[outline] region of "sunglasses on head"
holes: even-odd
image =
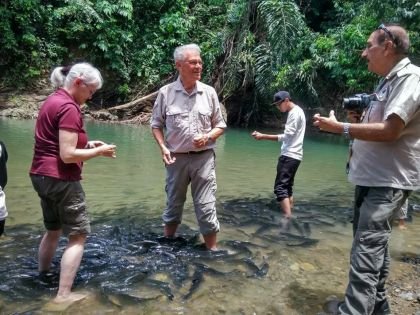
[[[391,32],[384,24],[380,24],[377,29],[377,30],[381,30],[385,32],[391,40],[394,44],[395,42],[395,38],[393,34]]]

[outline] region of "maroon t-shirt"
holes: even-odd
[[[80,107],[68,93],[63,89],[59,89],[48,97],[40,109],[35,128],[35,139],[34,154],[30,174],[43,175],[63,180],[76,181],[81,179],[82,166],[83,162],[65,164],[61,159],[59,153],[59,129],[64,129],[77,132],[78,136],[77,148],[85,148],[87,141],[87,135],[84,129]]]

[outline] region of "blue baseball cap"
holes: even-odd
[[[279,102],[283,102],[287,97],[290,101],[290,98],[291,100],[289,92],[285,91],[280,91],[276,93],[275,92],[272,105],[275,105],[279,103]]]

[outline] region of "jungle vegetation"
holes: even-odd
[[[83,60],[91,62],[101,70],[106,81],[105,85],[95,98],[95,105],[106,108],[155,91],[164,84],[174,79],[175,73],[172,56],[173,50],[178,45],[194,42],[200,45],[205,66],[203,81],[214,86],[227,109],[229,125],[246,126],[260,123],[269,111],[273,92],[279,89],[288,89],[305,108],[338,107],[343,96],[371,90],[379,79],[367,71],[366,63],[359,57],[368,36],[382,22],[398,23],[410,31],[412,61],[419,64],[420,32],[420,1],[413,0],[161,0],[1,0],[0,7],[0,88],[27,89],[35,87],[37,82],[46,78],[53,67]]]

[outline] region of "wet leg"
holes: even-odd
[[[405,220],[403,219],[399,219],[398,227],[400,230],[404,230],[408,228],[406,226],[405,224]]]
[[[285,218],[291,219],[291,202],[290,198],[285,198],[279,202],[280,207],[282,210]]]
[[[207,248],[207,249],[212,250],[216,250],[217,248],[217,233],[211,233],[209,234],[203,235],[204,241]]]
[[[38,252],[38,272],[45,272],[49,271],[53,257],[54,257],[62,231],[60,230],[48,230],[44,235],[41,241]]]
[[[175,234],[178,226],[178,224],[176,223],[172,224],[165,224],[164,227],[164,236],[167,237],[174,237]]]
[[[69,236],[69,241],[61,260],[61,265],[60,278],[59,289],[56,297],[53,301],[57,303],[69,302],[73,302],[84,298],[86,296],[81,294],[71,293],[71,288],[73,284],[76,273],[79,268],[80,264],[83,255],[84,245],[86,240],[87,234],[83,234],[79,235],[73,235]]]

